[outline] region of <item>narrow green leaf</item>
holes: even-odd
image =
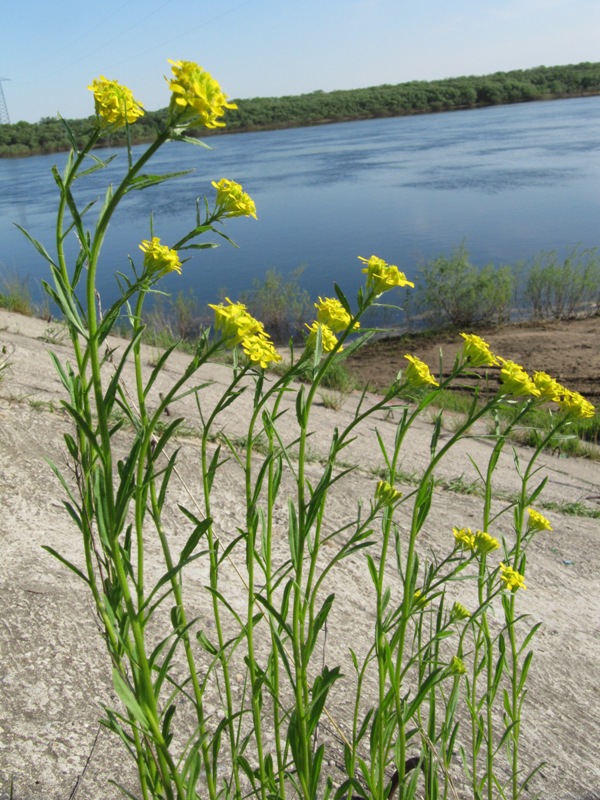
[[[142,190],[154,185],[157,185],[166,181],[187,175],[192,173],[194,170],[190,169],[190,170],[181,171],[161,174],[142,174],[138,175],[130,181],[127,190],[127,192],[135,190]]]
[[[115,690],[127,709],[137,721],[141,724],[144,729],[148,730],[149,727],[147,718],[145,714],[132,691],[117,670],[113,669],[112,673],[113,677],[113,683]]]
[[[88,578],[82,571],[51,547],[46,545],[42,545],[42,549],[46,550],[51,555],[58,560],[85,582],[88,586],[90,582]]]
[[[17,223],[13,223],[25,236],[33,245],[39,254],[54,267],[57,268],[57,265],[47,251],[42,243],[29,234],[27,230]]]
[[[526,681],[533,657],[534,653],[533,651],[529,651],[523,663],[521,673],[518,684],[517,691],[520,695],[524,687]]]

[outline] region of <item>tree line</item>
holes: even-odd
[[[387,84],[355,90],[315,91],[307,94],[269,98],[253,98],[236,100],[237,108],[227,112],[225,130],[216,132],[238,132],[302,126],[334,122],[435,112],[558,98],[600,94],[600,62],[585,62],[580,64],[498,72],[483,76],[468,76],[431,81],[414,81],[393,85]],[[63,125],[59,118],[47,117],[36,123],[19,122],[0,126],[0,157],[14,157],[68,150],[70,145]],[[166,109],[146,113],[131,129],[132,141],[136,143],[151,141],[166,121]],[[93,116],[85,119],[68,121],[77,139],[85,140],[94,121]],[[125,133],[108,133],[100,143],[105,146],[121,146],[126,144]],[[210,132],[203,130],[187,132],[205,137]]]

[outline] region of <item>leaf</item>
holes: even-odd
[[[192,553],[200,540],[208,530],[212,523],[212,518],[208,518],[198,522],[194,530],[188,539],[181,552],[180,559],[180,563],[186,561]]]
[[[404,724],[408,723],[412,718],[418,709],[428,693],[443,677],[443,668],[435,668],[427,677],[424,682],[420,685],[417,693],[415,697],[405,708],[403,718]]]
[[[135,190],[142,190],[154,185],[157,185],[163,182],[190,174],[195,171],[192,169],[187,170],[161,174],[140,174],[130,181],[127,192]]]
[[[318,612],[310,629],[306,644],[306,657],[308,658],[312,653],[317,641],[318,635],[324,625],[335,600],[335,594],[331,593],[325,600],[319,612]]]
[[[149,726],[147,718],[145,714],[132,691],[117,670],[113,668],[113,683],[115,690],[127,709],[138,722],[142,725],[144,729],[148,730]]]
[[[76,178],[77,179],[84,177],[106,167],[117,157],[116,153],[111,155],[105,159],[101,159],[90,153],[89,156],[95,163],[90,167],[77,173]],[[92,203],[96,203],[95,199]]]
[[[257,593],[256,600],[259,601],[266,608],[271,616],[278,622],[281,629],[287,634],[290,639],[292,639],[293,635],[292,629],[278,610],[263,596]]]
[[[82,571],[51,547],[43,544],[41,548],[45,550],[62,563],[84,581],[88,586],[90,582],[88,578]]]
[[[209,242],[204,243],[194,243],[185,245],[179,248],[179,252],[186,250],[195,249],[199,250],[210,249],[214,249],[219,247],[219,243]]]
[[[328,693],[334,683],[341,677],[342,677],[340,667],[337,666],[330,670],[328,667],[324,667],[321,674],[316,677],[311,692],[311,699],[307,721],[307,729],[309,734],[313,733],[317,726],[321,717]]]
[[[58,115],[58,119],[63,126],[70,143],[72,150],[76,152],[78,151],[78,145],[73,131],[67,120],[63,118],[59,113]],[[69,165],[72,161],[72,154],[69,154]],[[66,175],[66,169],[65,172]]]
[[[16,227],[20,230],[33,245],[40,255],[53,266],[57,269],[57,266],[41,242],[30,235],[26,229],[21,226],[17,223],[14,223]]]
[[[99,452],[100,448],[95,434],[92,430],[88,423],[77,409],[66,401],[61,399],[61,403],[73,419],[76,425],[86,437],[96,452]]]
[[[529,651],[524,661],[517,689],[519,695],[522,691],[525,684],[532,660],[534,654],[533,651]]]
[[[195,145],[200,146],[206,149],[214,149],[202,141],[196,138],[173,132],[169,138],[173,141],[180,141]]]
[[[526,648],[531,640],[535,635],[543,623],[540,622],[535,624],[534,624],[532,628],[527,635],[524,640],[519,650],[519,655]]]

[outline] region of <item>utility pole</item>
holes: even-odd
[[[3,90],[2,83],[4,81],[11,80],[6,78],[0,78],[0,124],[10,124],[10,121],[7,108]]]

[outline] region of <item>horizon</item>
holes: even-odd
[[[192,6],[184,0],[107,0],[101,12],[84,0],[75,18],[68,0],[58,0],[50,6],[40,0],[33,0],[27,14],[16,14],[6,21],[0,72],[10,122],[37,122],[46,117],[84,118],[93,115],[93,97],[86,87],[101,74],[128,86],[148,111],[168,106],[170,90],[162,77],[171,73],[167,59],[196,61],[213,75],[229,98],[243,100],[365,88],[382,85],[483,75],[542,66],[553,66],[600,61],[596,32],[600,24],[600,4],[591,0],[458,0],[450,6],[445,0],[365,0],[306,0],[302,6],[258,0],[225,0],[219,9],[201,0]]]

